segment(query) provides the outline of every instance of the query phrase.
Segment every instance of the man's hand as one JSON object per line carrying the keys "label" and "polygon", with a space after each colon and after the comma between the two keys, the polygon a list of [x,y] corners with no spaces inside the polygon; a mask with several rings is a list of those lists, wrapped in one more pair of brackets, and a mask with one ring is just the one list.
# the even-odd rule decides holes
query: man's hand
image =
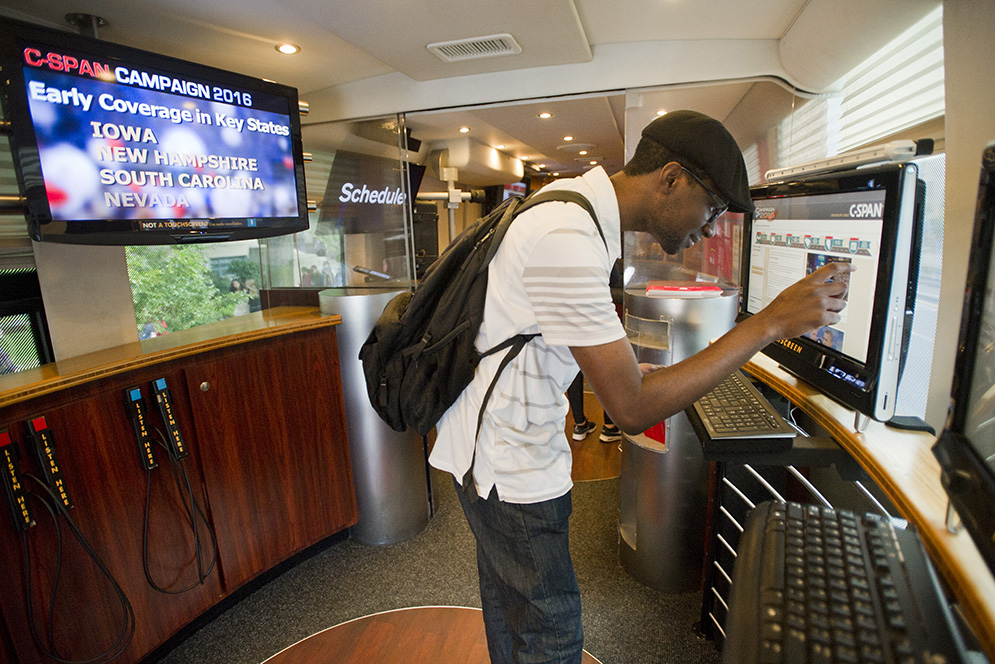
{"label": "man's hand", "polygon": [[631,343],[624,337],[614,342],[593,346],[571,347],[571,352],[601,403],[618,426],[627,433],[638,433],[686,408],[771,342],[780,339],[796,337],[819,327],[836,323],[846,303],[847,280],[831,281],[836,276],[849,274],[853,268],[847,263],[830,263],[785,290],[759,313],[748,318],[703,350],[673,365],[662,367],[637,363]]}
{"label": "man's hand", "polygon": [[855,269],[850,263],[831,262],[781,292],[774,300],[754,317],[762,317],[775,339],[785,339],[800,336],[820,327],[837,323],[841,318],[840,313],[846,305],[848,279],[833,280],[838,276],[847,274]]}

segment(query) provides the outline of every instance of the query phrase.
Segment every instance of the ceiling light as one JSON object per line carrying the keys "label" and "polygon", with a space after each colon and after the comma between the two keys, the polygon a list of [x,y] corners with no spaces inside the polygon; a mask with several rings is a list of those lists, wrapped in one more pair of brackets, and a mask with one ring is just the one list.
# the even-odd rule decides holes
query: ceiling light
{"label": "ceiling light", "polygon": [[592,165],[596,165],[598,163],[597,160],[591,160],[589,163]]}
{"label": "ceiling light", "polygon": [[561,174],[558,172],[554,172],[551,174],[555,177],[557,177]]}
{"label": "ceiling light", "polygon": [[574,137],[572,136],[564,136],[563,140],[568,142],[574,140]]}
{"label": "ceiling light", "polygon": [[571,154],[588,154],[599,146],[594,143],[587,143],[572,141],[556,147],[558,148],[556,149]]}
{"label": "ceiling light", "polygon": [[500,150],[502,150],[506,148],[506,145],[502,144],[495,146],[495,149]]}
{"label": "ceiling light", "polygon": [[669,112],[668,111],[664,109],[661,109],[656,112],[657,117],[658,116],[662,116],[667,114]]}
{"label": "ceiling light", "polygon": [[286,43],[275,46],[276,50],[281,53],[289,55],[298,53],[302,49],[298,46],[293,44]]}
{"label": "ceiling light", "polygon": [[546,164],[538,164],[538,167],[541,169],[546,167]]}
{"label": "ceiling light", "polygon": [[466,126],[464,126],[459,128],[459,132],[462,133],[468,133],[470,132],[470,128]]}
{"label": "ceiling light", "polygon": [[539,114],[538,113],[538,117],[542,119],[548,119],[553,117],[553,114],[549,112],[543,112]]}

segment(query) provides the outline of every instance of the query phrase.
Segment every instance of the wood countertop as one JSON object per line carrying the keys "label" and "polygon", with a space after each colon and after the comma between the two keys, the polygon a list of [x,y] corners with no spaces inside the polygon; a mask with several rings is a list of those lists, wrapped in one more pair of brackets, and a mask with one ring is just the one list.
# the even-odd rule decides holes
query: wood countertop
{"label": "wood countertop", "polygon": [[18,373],[0,376],[0,408],[113,375],[217,349],[301,331],[333,326],[341,323],[341,316],[321,314],[317,307],[296,307],[288,306],[269,309],[157,337],[62,360]]}
{"label": "wood countertop", "polygon": [[995,661],[995,579],[968,533],[962,529],[955,535],[946,528],[947,497],[940,483],[940,467],[931,450],[937,438],[927,433],[896,430],[872,419],[861,433],[854,429],[854,412],[830,399],[799,379],[779,368],[776,362],[758,353],[743,369],[786,397],[825,429],[864,469],[906,519],[915,526],[934,564],[961,606],[965,617],[991,661]]}

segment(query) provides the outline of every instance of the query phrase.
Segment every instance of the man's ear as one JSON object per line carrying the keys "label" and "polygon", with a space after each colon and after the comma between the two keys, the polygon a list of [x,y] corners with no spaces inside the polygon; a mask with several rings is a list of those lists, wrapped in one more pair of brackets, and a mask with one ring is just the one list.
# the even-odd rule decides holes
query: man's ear
{"label": "man's ear", "polygon": [[675,161],[670,161],[658,170],[659,183],[663,192],[667,192],[671,191],[677,182],[683,170],[681,165]]}

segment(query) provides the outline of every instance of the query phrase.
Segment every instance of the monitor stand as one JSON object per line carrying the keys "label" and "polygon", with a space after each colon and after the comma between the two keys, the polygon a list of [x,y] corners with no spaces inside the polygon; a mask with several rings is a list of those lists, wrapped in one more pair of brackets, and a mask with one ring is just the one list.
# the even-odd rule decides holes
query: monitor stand
{"label": "monitor stand", "polygon": [[863,432],[866,428],[871,418],[859,412],[855,412],[854,423],[854,427],[855,431],[859,433]]}
{"label": "monitor stand", "polygon": [[895,416],[885,423],[889,427],[901,430],[918,431],[926,432],[935,436],[935,429],[919,417],[913,416]]}

